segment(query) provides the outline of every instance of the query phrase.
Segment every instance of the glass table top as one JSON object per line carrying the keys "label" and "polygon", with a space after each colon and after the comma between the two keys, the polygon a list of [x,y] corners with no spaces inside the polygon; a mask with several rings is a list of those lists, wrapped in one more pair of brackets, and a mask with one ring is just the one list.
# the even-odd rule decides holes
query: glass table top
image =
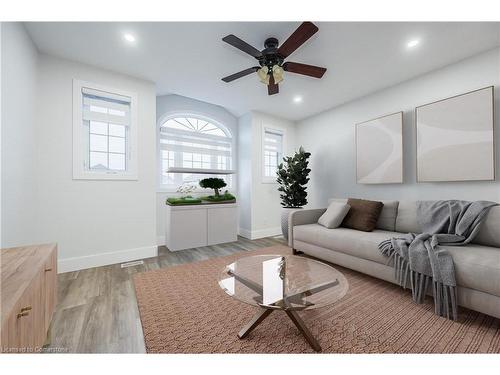
{"label": "glass table top", "polygon": [[286,310],[307,310],[326,306],[340,300],[348,291],[348,283],[343,274],[331,266],[312,259],[291,255],[286,256],[276,255],[259,255],[241,258],[225,267],[219,275],[219,285],[226,293],[240,301],[256,306]]}

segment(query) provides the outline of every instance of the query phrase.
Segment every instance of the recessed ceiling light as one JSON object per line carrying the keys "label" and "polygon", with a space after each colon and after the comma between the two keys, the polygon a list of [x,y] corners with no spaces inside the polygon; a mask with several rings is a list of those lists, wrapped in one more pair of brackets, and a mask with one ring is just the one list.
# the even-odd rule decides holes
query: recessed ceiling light
{"label": "recessed ceiling light", "polygon": [[125,33],[123,36],[125,40],[131,43],[135,42],[136,40],[135,36],[129,33]]}
{"label": "recessed ceiling light", "polygon": [[419,46],[420,40],[418,39],[412,39],[414,40],[410,40],[407,44],[407,48],[411,48],[409,49],[416,47],[418,44]]}
{"label": "recessed ceiling light", "polygon": [[295,96],[293,99],[293,100],[295,103],[299,103],[302,102],[303,98],[300,96]]}

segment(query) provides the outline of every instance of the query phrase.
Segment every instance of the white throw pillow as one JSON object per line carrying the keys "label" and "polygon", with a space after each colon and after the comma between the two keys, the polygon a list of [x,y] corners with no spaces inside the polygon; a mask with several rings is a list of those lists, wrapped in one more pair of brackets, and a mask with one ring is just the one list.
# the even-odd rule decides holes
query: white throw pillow
{"label": "white throw pillow", "polygon": [[318,224],[330,229],[336,228],[340,226],[348,212],[350,208],[350,205],[342,203],[336,202],[332,202],[329,206],[326,211],[318,220]]}

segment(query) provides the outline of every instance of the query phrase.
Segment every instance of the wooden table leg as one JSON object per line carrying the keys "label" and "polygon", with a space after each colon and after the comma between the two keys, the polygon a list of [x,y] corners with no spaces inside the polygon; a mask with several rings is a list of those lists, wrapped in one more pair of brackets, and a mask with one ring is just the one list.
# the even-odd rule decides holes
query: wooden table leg
{"label": "wooden table leg", "polygon": [[272,313],[273,309],[263,309],[257,313],[246,326],[244,326],[238,334],[238,337],[241,339],[245,338],[250,332],[254,329],[268,316]]}
{"label": "wooden table leg", "polygon": [[290,310],[285,310],[285,311],[288,316],[303,335],[308,343],[309,343],[314,350],[318,352],[321,352],[321,347],[317,341],[307,327],[296,311]]}

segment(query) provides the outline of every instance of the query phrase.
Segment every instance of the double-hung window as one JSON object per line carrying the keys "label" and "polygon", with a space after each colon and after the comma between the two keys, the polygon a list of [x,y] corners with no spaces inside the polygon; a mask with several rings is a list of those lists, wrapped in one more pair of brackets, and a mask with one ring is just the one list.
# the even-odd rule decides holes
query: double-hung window
{"label": "double-hung window", "polygon": [[74,179],[137,179],[136,95],[119,90],[107,88],[79,81],[74,81],[74,118],[73,131],[74,137],[73,141]]}
{"label": "double-hung window", "polygon": [[227,184],[227,189],[231,189],[233,180],[231,174],[224,174],[232,172],[233,156],[233,141],[231,133],[225,128],[211,120],[196,116],[191,115],[187,116],[178,116],[170,118],[161,122],[159,128],[159,151],[160,155],[159,166],[161,170],[160,175],[160,188],[169,191],[174,191],[181,185],[198,185],[199,180],[209,177],[218,177],[224,179]]}
{"label": "double-hung window", "polygon": [[283,140],[284,134],[282,130],[275,129],[264,127],[263,132],[263,182],[270,183],[275,183],[277,176],[276,174],[278,165],[282,162],[283,152]]}

